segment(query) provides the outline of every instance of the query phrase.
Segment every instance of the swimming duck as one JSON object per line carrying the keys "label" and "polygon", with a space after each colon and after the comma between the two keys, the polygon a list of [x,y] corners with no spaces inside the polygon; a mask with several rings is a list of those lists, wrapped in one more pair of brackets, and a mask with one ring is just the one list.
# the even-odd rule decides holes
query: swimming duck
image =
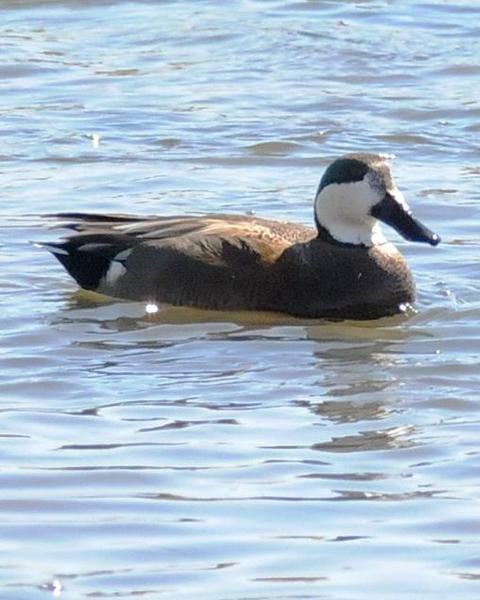
{"label": "swimming duck", "polygon": [[314,203],[315,227],[243,215],[226,215],[143,217],[124,215],[101,215],[78,213],[60,213],[54,216],[67,221],[64,226],[74,230],[75,234],[57,243],[39,243],[54,255],[81,287],[119,298],[221,310],[235,309],[280,311],[299,317],[337,319],[373,319],[397,314],[415,300],[415,285],[406,261],[396,247],[384,238],[378,221],[391,225],[407,240],[438,245],[440,238],[414,218],[402,194],[394,182],[387,159],[382,155],[357,153],[340,157],[328,166],[320,182]]}

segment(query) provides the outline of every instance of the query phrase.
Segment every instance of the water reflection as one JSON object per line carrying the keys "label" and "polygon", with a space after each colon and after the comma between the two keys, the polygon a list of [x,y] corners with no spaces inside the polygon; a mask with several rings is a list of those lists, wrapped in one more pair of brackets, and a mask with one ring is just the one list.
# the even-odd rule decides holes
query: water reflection
{"label": "water reflection", "polygon": [[411,438],[415,433],[415,428],[411,427],[400,427],[391,429],[363,431],[356,435],[349,435],[341,437],[335,437],[328,441],[319,443],[313,445],[312,449],[320,451],[333,452],[360,452],[384,450],[392,448],[407,448],[413,446],[416,442]]}
{"label": "water reflection", "polygon": [[[380,323],[313,323],[271,313],[218,313],[184,308],[164,307],[156,314],[145,314],[145,304],[108,301],[77,291],[67,307],[54,317],[54,326],[61,327],[72,336],[71,351],[95,351],[86,370],[94,377],[123,383],[129,399],[90,407],[85,414],[116,415],[124,424],[143,423],[135,432],[135,437],[144,439],[107,445],[79,443],[61,446],[65,449],[106,451],[120,448],[191,445],[193,439],[189,431],[208,431],[215,443],[230,446],[228,429],[235,424],[239,440],[245,427],[241,414],[267,410],[265,400],[255,391],[259,386],[268,391],[272,409],[280,399],[292,406],[299,421],[310,415],[306,422],[309,432],[306,439],[290,435],[290,443],[284,443],[283,434],[264,432],[257,446],[268,453],[280,454],[296,463],[296,454],[307,450],[327,456],[345,453],[364,453],[411,448],[420,443],[417,427],[396,423],[403,407],[398,404],[398,393],[403,384],[394,371],[404,346],[429,337],[417,326],[411,331],[402,320],[384,320]],[[136,384],[132,399],[127,380],[133,362],[136,376],[142,374],[143,386]],[[330,471],[317,476],[302,473],[303,478],[324,480],[345,479],[344,475]],[[226,417],[219,419],[205,418],[204,411],[226,411]],[[188,469],[211,468],[211,463],[202,464],[195,461],[188,464]],[[277,366],[270,361],[275,355],[275,362],[285,360],[279,379],[275,373]],[[227,351],[216,345],[221,339],[236,343]],[[373,429],[361,425],[371,421],[384,422],[384,427]],[[351,489],[349,497],[360,497],[365,492]],[[329,424],[336,425],[337,435],[329,435]],[[141,391],[149,389],[152,397],[146,400]],[[198,346],[198,356],[192,359],[193,346]],[[82,325],[81,339],[77,339],[78,323]],[[387,474],[379,472],[374,477],[378,479],[386,478]],[[289,364],[293,355],[296,362],[294,369]],[[280,431],[287,426],[282,416]],[[244,402],[239,401],[238,393],[243,394]],[[356,480],[371,480],[367,475]],[[339,436],[340,426],[347,429]],[[249,348],[255,348],[254,360]],[[274,384],[281,381],[281,389]]]}
{"label": "water reflection", "polygon": [[[333,323],[328,321],[296,318],[282,313],[254,311],[212,311],[188,307],[177,307],[169,305],[159,305],[152,312],[150,303],[117,301],[105,296],[83,290],[77,290],[68,297],[67,309],[61,312],[66,322],[84,319],[96,323],[101,328],[123,331],[158,325],[187,325],[198,333],[201,329],[194,329],[197,324],[206,329],[214,324],[218,325],[218,333],[230,333],[230,338],[241,339],[270,338],[303,339],[326,341],[346,340],[351,343],[352,338],[360,340],[390,342],[401,341],[411,336],[428,335],[427,332],[412,331],[402,325],[408,322],[411,315],[402,315],[366,322],[346,321]],[[339,352],[349,352],[339,347]]]}
{"label": "water reflection", "polygon": [[[389,416],[392,409],[387,408],[388,404],[388,396],[383,402],[377,401],[372,401],[367,398],[348,401],[334,400],[312,401],[301,400],[297,401],[298,405],[305,407],[315,415],[318,415],[329,420],[334,423],[354,423],[363,421],[378,420],[384,419]],[[361,385],[368,391],[368,382]],[[327,392],[325,395],[334,395]]]}

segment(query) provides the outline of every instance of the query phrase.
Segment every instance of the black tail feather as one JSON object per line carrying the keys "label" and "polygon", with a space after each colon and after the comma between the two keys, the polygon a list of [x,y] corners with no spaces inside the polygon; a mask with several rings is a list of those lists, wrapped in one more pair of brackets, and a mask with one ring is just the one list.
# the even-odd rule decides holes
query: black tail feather
{"label": "black tail feather", "polygon": [[120,253],[136,245],[135,239],[126,236],[102,234],[87,234],[73,237],[60,242],[50,243],[39,242],[35,245],[45,248],[51,252],[81,287],[90,290],[97,290],[102,280],[107,273],[112,263]]}

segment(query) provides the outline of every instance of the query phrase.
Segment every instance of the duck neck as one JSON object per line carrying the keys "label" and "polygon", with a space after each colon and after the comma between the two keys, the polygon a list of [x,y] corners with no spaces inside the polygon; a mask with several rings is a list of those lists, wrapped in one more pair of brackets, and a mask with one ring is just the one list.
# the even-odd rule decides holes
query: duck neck
{"label": "duck neck", "polygon": [[[345,247],[357,247],[360,245],[354,243],[344,242],[338,240],[334,237],[330,233],[327,228],[322,225],[315,214],[315,222],[318,234],[317,239],[328,243],[336,246]],[[363,244],[360,246],[364,247]]]}

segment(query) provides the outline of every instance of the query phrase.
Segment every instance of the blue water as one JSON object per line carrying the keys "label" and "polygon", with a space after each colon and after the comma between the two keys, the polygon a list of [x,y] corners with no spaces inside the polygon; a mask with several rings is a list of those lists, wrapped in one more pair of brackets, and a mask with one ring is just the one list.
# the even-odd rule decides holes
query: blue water
{"label": "blue water", "polygon": [[[2,186],[0,245],[0,597],[4,600],[48,598],[144,598],[220,600],[353,600],[405,598],[472,600],[480,595],[479,503],[480,317],[479,273],[480,157],[480,6],[473,0],[426,2],[351,1],[121,2],[9,0],[0,4],[0,167]],[[409,261],[420,289],[416,316],[367,323],[303,321],[266,313],[220,313],[167,307],[148,316],[142,303],[119,302],[81,292],[51,256],[28,243],[60,236],[40,215],[64,210],[154,213],[249,212],[311,224],[313,195],[324,168],[334,156],[360,150],[392,153],[396,180],[419,218],[444,239],[437,249],[408,243],[384,228]]]}

